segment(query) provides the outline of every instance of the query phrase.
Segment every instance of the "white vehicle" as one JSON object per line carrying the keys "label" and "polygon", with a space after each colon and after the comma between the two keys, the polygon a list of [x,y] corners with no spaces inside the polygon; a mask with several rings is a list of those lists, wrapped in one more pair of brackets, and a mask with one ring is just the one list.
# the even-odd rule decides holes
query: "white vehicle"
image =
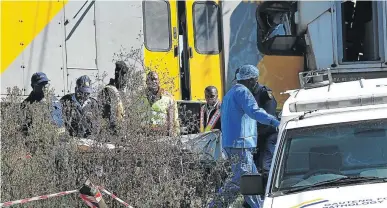
{"label": "white vehicle", "polygon": [[329,81],[317,83],[314,86],[301,81],[302,89],[291,91],[289,99],[284,103],[278,140],[265,193],[261,176],[247,175],[242,177],[242,193],[246,195],[256,194],[265,196],[263,208],[301,208],[306,207],[319,208],[360,207],[387,207],[387,78],[371,79],[339,83],[333,83],[329,69],[328,73],[314,74],[310,73],[300,78],[316,78],[312,76],[328,75]]}

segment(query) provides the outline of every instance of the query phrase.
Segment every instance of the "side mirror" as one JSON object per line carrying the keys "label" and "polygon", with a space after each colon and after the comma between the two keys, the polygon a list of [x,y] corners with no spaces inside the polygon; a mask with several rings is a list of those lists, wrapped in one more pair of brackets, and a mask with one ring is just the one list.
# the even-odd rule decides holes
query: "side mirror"
{"label": "side mirror", "polygon": [[262,195],[265,193],[263,181],[263,177],[261,175],[253,174],[246,174],[241,177],[240,190],[243,196],[244,195]]}

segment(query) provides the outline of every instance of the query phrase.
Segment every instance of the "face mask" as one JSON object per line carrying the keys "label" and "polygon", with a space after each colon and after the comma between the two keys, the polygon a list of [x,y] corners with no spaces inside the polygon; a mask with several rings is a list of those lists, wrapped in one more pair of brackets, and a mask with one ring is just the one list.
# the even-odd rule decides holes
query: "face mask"
{"label": "face mask", "polygon": [[43,86],[42,90],[44,94],[44,95],[48,95],[50,90],[50,84],[47,84]]}
{"label": "face mask", "polygon": [[90,93],[80,92],[82,91],[77,91],[77,97],[78,101],[82,104],[87,100],[89,99],[90,95]]}
{"label": "face mask", "polygon": [[39,95],[44,96],[48,95],[49,91],[49,87],[50,87],[49,83],[42,83],[34,86],[34,91],[36,95]]}

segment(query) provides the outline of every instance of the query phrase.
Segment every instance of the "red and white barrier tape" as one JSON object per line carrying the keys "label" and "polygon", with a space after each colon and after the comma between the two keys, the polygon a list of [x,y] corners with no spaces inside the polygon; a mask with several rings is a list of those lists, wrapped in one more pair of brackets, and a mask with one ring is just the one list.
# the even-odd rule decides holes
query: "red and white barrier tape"
{"label": "red and white barrier tape", "polygon": [[112,198],[116,200],[127,207],[132,208],[133,208],[133,207],[126,203],[126,202],[119,198],[115,195],[111,193],[102,187],[98,187],[98,189],[112,197]]}
{"label": "red and white barrier tape", "polygon": [[[67,195],[74,193],[78,193],[80,191],[78,190],[74,190],[70,191],[66,191],[52,194],[39,196],[35,197],[18,200],[1,203],[0,202],[0,207],[6,207],[18,204],[22,204],[27,203],[32,201],[36,201],[50,198],[55,197]],[[132,208],[134,208],[124,201],[108,191],[102,187],[98,187],[98,189],[112,197],[112,198],[116,200],[127,207]]]}
{"label": "red and white barrier tape", "polygon": [[71,190],[73,191],[68,191],[62,192],[46,195],[39,196],[30,198],[28,198],[20,200],[11,201],[2,203],[0,203],[0,207],[4,207],[11,206],[17,204],[22,204],[27,203],[33,201],[41,200],[49,198],[61,196],[68,195],[70,194],[80,192],[77,190]]}

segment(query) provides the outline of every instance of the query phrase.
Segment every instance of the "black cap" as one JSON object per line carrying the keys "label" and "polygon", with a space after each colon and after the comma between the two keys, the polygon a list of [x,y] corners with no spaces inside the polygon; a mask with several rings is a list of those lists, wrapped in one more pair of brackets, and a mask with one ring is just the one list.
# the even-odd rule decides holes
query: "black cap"
{"label": "black cap", "polygon": [[47,82],[50,81],[47,77],[45,73],[41,72],[36,72],[38,73],[34,73],[31,78],[31,85],[37,85],[43,82]]}
{"label": "black cap", "polygon": [[92,93],[91,82],[90,78],[86,75],[84,75],[80,77],[76,80],[76,85],[79,91],[83,92]]}

